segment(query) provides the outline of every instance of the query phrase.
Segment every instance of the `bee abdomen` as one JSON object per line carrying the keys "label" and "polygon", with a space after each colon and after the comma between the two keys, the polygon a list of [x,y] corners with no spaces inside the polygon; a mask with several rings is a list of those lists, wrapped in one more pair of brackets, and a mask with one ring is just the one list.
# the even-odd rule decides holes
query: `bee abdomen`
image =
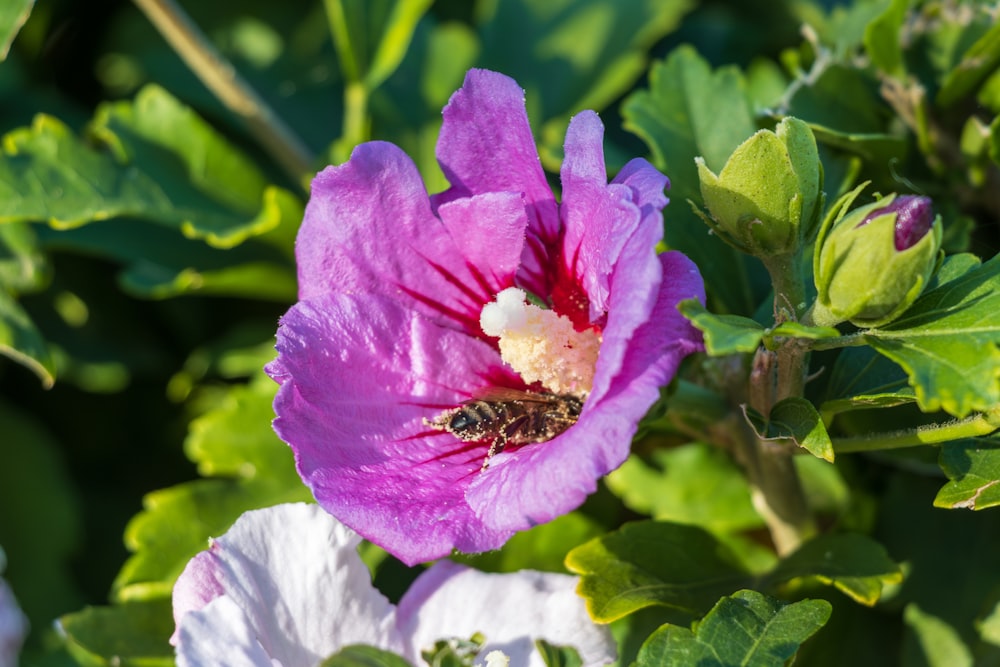
{"label": "bee abdomen", "polygon": [[495,425],[507,421],[509,417],[509,410],[504,404],[478,400],[466,404],[455,410],[447,424],[447,429],[458,436],[477,436],[483,434]]}

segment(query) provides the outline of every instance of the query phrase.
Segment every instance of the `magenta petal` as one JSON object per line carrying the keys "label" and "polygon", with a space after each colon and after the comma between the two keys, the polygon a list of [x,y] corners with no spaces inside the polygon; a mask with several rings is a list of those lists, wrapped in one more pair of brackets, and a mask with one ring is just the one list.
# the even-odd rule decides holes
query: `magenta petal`
{"label": "magenta petal", "polygon": [[643,158],[635,158],[627,163],[618,173],[611,183],[628,185],[634,192],[633,201],[643,210],[644,216],[655,212],[659,217],[658,224],[662,227],[662,209],[670,202],[663,191],[671,186],[669,179]]}
{"label": "magenta petal", "polygon": [[[389,143],[374,142],[357,147],[348,163],[322,171],[315,179],[296,247],[301,299],[306,299],[332,291],[388,294],[432,317],[448,319],[467,331],[478,332],[479,311],[497,292],[512,283],[526,224],[521,194],[497,192],[441,207],[442,220],[434,216],[418,170],[402,151]],[[493,254],[484,252],[484,246],[496,238],[504,242]]]}
{"label": "magenta petal", "polygon": [[322,506],[351,528],[410,564],[447,556],[453,548],[473,553],[499,547],[510,535],[510,531],[489,529],[476,518],[463,497],[471,478],[478,476],[487,447],[462,443],[452,435],[432,429],[423,422],[469,398],[489,382],[483,378],[501,365],[496,351],[486,343],[441,326],[387,298],[376,296],[328,295],[296,304],[283,319],[278,334],[278,358],[267,370],[281,385],[275,401],[275,431],[294,449],[298,471]]}
{"label": "magenta petal", "polygon": [[523,193],[531,215],[529,223],[535,232],[553,239],[559,228],[555,201],[547,182],[538,156],[525,107],[524,92],[514,79],[492,71],[472,69],[467,74],[462,87],[452,97],[443,111],[443,122],[436,151],[439,163],[452,188],[441,196],[443,201],[487,192],[510,191]]}
{"label": "magenta petal", "polygon": [[436,150],[438,160],[452,187],[434,198],[435,204],[486,192],[507,191],[523,193],[528,225],[528,235],[522,258],[521,283],[530,290],[543,294],[550,286],[546,274],[546,265],[558,243],[559,219],[557,204],[548,184],[538,156],[525,107],[524,92],[513,79],[495,72],[473,69],[468,72],[463,85],[452,97],[443,111],[443,122]]}
{"label": "magenta petal", "polygon": [[640,221],[640,210],[632,200],[633,192],[630,187],[616,184],[608,186],[603,153],[603,127],[596,113],[586,110],[573,118],[567,131],[565,146],[566,157],[562,167],[563,200],[561,214],[565,227],[562,251],[563,260],[570,263],[571,274],[582,286],[590,301],[589,321],[596,321],[607,311],[611,273],[627,240],[632,236]]}

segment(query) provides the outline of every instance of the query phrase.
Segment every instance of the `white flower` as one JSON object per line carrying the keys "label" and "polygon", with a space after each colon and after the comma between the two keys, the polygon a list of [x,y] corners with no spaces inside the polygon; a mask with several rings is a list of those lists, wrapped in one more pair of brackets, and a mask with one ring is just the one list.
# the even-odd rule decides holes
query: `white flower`
{"label": "white flower", "polygon": [[245,513],[228,532],[190,562],[174,587],[175,643],[179,667],[244,666],[277,667],[312,667],[349,644],[367,644],[403,655],[413,664],[423,664],[419,653],[441,639],[467,638],[480,631],[487,639],[476,661],[481,664],[492,651],[502,651],[514,667],[541,667],[544,663],[534,647],[535,638],[578,649],[585,665],[607,665],[616,655],[610,634],[589,619],[582,599],[575,594],[575,576],[525,571],[509,574],[485,574],[448,561],[439,562],[420,575],[396,608],[372,586],[370,574],[355,550],[361,539],[316,505],[290,504]]}
{"label": "white flower", "polygon": [[[28,620],[21,611],[11,590],[4,580],[0,577],[0,667],[16,667],[18,663],[18,658],[23,641],[28,631]],[[0,550],[0,573],[4,566],[4,554]]]}

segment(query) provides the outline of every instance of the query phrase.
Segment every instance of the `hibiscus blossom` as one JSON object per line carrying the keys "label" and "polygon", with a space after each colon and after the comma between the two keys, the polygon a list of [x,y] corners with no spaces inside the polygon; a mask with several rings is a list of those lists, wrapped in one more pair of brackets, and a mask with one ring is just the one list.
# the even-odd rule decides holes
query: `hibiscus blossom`
{"label": "hibiscus blossom", "polygon": [[[603,126],[593,111],[572,118],[565,141],[561,203],[549,188],[532,139],[522,91],[508,76],[473,69],[446,107],[436,155],[451,189],[430,198],[412,161],[394,145],[375,141],[357,147],[348,163],[328,168],[316,176],[296,246],[300,300],[282,319],[277,338],[278,357],[267,369],[280,386],[275,403],[277,434],[294,449],[298,471],[321,505],[341,521],[409,564],[442,557],[454,550],[478,552],[499,548],[512,534],[575,509],[596,487],[596,480],[624,462],[638,423],[686,355],[700,348],[700,336],[675,309],[679,300],[705,297],[697,268],[679,252],[657,255],[667,179],[643,159],[631,160],[609,185],[602,155]],[[510,392],[527,390],[541,401],[512,401]]]}
{"label": "hibiscus blossom", "polygon": [[587,616],[584,601],[574,593],[577,578],[566,575],[526,571],[510,574],[485,574],[445,560],[421,573],[396,608],[372,586],[369,572],[355,550],[362,539],[315,505],[289,504],[245,513],[226,534],[190,561],[175,585],[173,599],[176,628],[173,638],[179,667],[310,667],[349,645],[364,644],[401,654],[413,664],[422,664],[420,654],[440,640],[466,639],[479,632],[486,638],[477,662],[493,651],[501,651],[515,665],[541,667],[545,664],[533,644],[540,637],[552,644],[575,647],[586,665],[603,665],[615,660],[614,644],[606,628],[596,626]]}
{"label": "hibiscus blossom", "polygon": [[[11,589],[4,580],[0,577],[0,667],[16,667],[21,647],[29,628],[27,619],[21,611]],[[4,553],[0,549],[0,572],[4,570],[5,562]]]}

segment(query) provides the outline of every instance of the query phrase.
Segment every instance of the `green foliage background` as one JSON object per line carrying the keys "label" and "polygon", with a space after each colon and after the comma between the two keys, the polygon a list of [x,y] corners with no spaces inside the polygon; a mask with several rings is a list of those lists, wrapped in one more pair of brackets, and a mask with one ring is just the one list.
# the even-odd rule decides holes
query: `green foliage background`
{"label": "green foliage background", "polygon": [[[672,179],[665,245],[688,252],[705,274],[710,302],[684,311],[705,330],[710,355],[691,361],[660,412],[651,414],[631,457],[579,511],[517,536],[500,552],[460,558],[486,571],[530,568],[579,572],[591,612],[617,633],[623,665],[682,665],[713,652],[718,664],[783,665],[801,645],[796,664],[961,665],[1000,665],[1000,515],[990,508],[1000,504],[1000,448],[988,417],[1000,401],[998,221],[1000,217],[1000,28],[995,4],[955,0],[786,0],[759,4],[718,0],[260,0],[181,3],[199,27],[300,140],[307,162],[297,171],[203,86],[133,4],[123,0],[10,0],[0,8],[0,47],[14,40],[0,68],[0,543],[8,561],[4,574],[33,625],[22,664],[171,664],[169,590],[186,561],[246,509],[311,498],[294,471],[290,452],[269,429],[274,386],[260,369],[272,357],[275,323],[296,296],[293,244],[311,171],[347,159],[354,144],[370,139],[392,140],[414,157],[432,193],[446,186],[433,154],[442,108],[471,66],[504,71],[523,86],[543,164],[556,173],[567,119],[581,109],[597,109],[606,123],[609,170],[645,154]],[[726,453],[705,441],[706,425],[729,418],[731,406],[704,388],[759,345],[795,337],[820,341],[846,332],[769,327],[770,285],[761,264],[711,237],[690,206],[701,200],[694,156],[717,172],[736,145],[786,114],[808,122],[818,140],[829,202],[868,179],[876,192],[913,191],[930,195],[944,220],[948,257],[930,289],[906,316],[886,328],[859,333],[864,346],[815,351],[808,398],[753,422],[761,437],[791,438],[812,452],[794,462],[825,534],[784,560],[775,557],[745,480]],[[370,544],[363,553],[381,589],[396,599],[416,574]],[[862,454],[856,438],[918,426],[923,436]]]}

